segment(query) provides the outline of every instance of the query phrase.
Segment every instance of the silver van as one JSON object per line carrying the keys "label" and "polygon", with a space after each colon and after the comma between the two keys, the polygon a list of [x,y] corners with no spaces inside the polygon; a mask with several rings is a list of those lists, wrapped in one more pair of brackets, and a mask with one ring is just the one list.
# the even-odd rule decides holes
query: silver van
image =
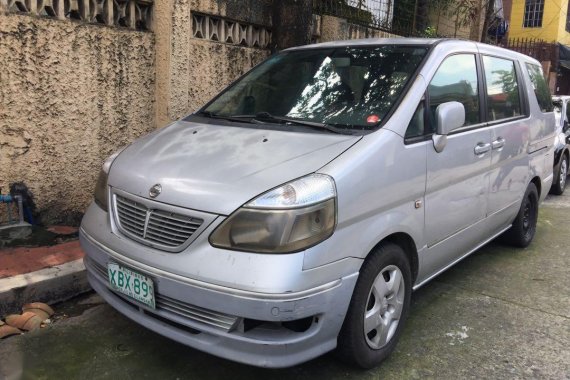
{"label": "silver van", "polygon": [[410,293],[496,237],[521,248],[530,244],[535,234],[539,204],[547,194],[553,179],[554,113],[539,61],[514,52],[468,41],[420,39],[368,39],[317,44],[285,50],[255,67],[197,112],[139,139],[109,158],[102,167],[93,202],[85,213],[80,232],[90,284],[108,303],[129,318],[169,338],[214,355],[257,366],[282,367],[295,365],[335,349],[344,361],[367,368],[377,365],[393,351],[410,310]]}

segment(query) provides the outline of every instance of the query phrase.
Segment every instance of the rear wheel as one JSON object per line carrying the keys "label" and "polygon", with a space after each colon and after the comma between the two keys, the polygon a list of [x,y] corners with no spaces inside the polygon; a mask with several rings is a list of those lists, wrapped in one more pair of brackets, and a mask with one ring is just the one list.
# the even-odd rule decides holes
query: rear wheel
{"label": "rear wheel", "polygon": [[343,326],[339,335],[337,353],[341,359],[351,364],[364,368],[372,368],[388,357],[395,347],[408,314],[411,295],[411,273],[408,259],[402,248],[392,243],[384,243],[375,249],[363,264]]}
{"label": "rear wheel", "polygon": [[528,246],[532,241],[535,235],[538,216],[538,192],[536,186],[532,183],[530,183],[526,191],[519,211],[510,229],[505,232],[502,240],[511,245],[523,248]]}
{"label": "rear wheel", "polygon": [[566,184],[568,173],[569,161],[568,156],[564,155],[560,164],[558,171],[555,176],[553,184],[550,191],[552,194],[559,195],[563,194]]}

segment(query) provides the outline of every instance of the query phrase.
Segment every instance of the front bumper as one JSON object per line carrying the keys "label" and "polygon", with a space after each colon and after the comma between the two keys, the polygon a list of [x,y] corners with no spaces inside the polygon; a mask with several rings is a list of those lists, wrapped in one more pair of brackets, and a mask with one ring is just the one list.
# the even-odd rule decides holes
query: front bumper
{"label": "front bumper", "polygon": [[[265,367],[287,367],[307,361],[335,348],[337,336],[342,325],[358,275],[354,273],[323,285],[299,292],[281,293],[264,293],[240,290],[228,287],[210,285],[171,274],[132,260],[98,242],[83,229],[79,232],[81,243],[86,254],[85,263],[90,284],[110,305],[129,318],[156,332],[179,342],[214,355],[247,364]],[[115,262],[151,277],[154,282],[158,308],[153,309],[116,293],[110,289],[106,275],[107,262]]]}

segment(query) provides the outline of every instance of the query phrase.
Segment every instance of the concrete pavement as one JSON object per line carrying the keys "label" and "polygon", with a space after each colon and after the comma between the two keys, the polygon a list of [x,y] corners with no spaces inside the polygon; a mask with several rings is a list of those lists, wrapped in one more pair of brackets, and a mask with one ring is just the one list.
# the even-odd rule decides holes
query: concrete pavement
{"label": "concrete pavement", "polygon": [[570,192],[561,197],[549,197],[541,207],[537,235],[529,248],[520,250],[493,243],[480,250],[413,294],[411,314],[401,340],[394,354],[378,368],[366,371],[351,368],[339,363],[332,353],[292,369],[268,370],[245,366],[208,355],[166,339],[132,322],[115,311],[94,294],[55,308],[57,313],[69,316],[41,330],[0,341],[0,378],[12,375],[24,378],[104,379],[109,378],[140,379],[267,379],[322,379],[525,378],[570,379],[570,224]]}
{"label": "concrete pavement", "polygon": [[43,302],[51,304],[69,299],[92,289],[86,279],[86,271],[82,261],[83,253],[77,239],[50,246],[7,248],[0,250],[0,318],[10,313],[20,313],[22,305],[28,302]]}

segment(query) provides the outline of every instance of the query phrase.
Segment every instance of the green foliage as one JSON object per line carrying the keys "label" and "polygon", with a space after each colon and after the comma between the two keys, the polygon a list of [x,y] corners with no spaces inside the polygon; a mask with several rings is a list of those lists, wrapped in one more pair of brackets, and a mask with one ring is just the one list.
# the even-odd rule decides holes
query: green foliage
{"label": "green foliage", "polygon": [[422,36],[428,38],[434,38],[438,37],[436,28],[433,26],[429,26],[423,31]]}
{"label": "green foliage", "polygon": [[516,105],[519,101],[518,85],[516,81],[515,74],[514,70],[496,70],[491,73],[498,76],[498,79],[492,82],[493,85],[502,85],[502,92],[507,94],[507,100]]}

